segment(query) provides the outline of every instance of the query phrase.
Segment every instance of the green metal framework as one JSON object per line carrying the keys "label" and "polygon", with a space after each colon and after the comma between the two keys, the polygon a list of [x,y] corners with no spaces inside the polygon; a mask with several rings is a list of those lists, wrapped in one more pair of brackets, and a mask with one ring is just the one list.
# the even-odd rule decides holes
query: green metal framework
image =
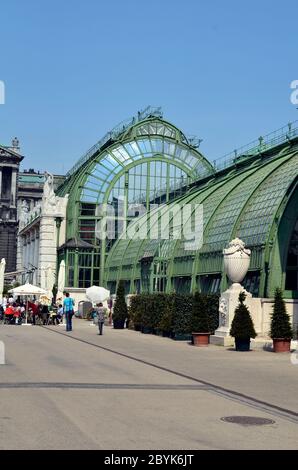
{"label": "green metal framework", "polygon": [[[290,126],[291,135],[276,138],[275,144],[267,144],[262,140],[258,151],[245,153],[242,158],[235,157],[231,165],[213,175],[200,180],[185,194],[166,205],[170,225],[174,219],[171,213],[175,204],[202,204],[204,214],[203,245],[199,250],[193,251],[185,250],[185,240],[168,239],[163,241],[158,235],[155,239],[135,240],[119,239],[110,252],[106,263],[105,282],[113,292],[120,278],[126,281],[127,290],[131,293],[142,291],[196,291],[215,292],[227,288],[227,280],[223,270],[223,260],[222,251],[229,241],[237,236],[243,239],[252,252],[250,269],[244,281],[245,287],[255,295],[263,297],[273,296],[274,287],[279,286],[285,289],[288,297],[298,296],[297,271],[298,260],[297,233],[298,203],[297,176],[298,170],[298,139]],[[147,223],[145,216],[141,220],[131,223],[141,226]],[[164,210],[161,215],[156,216],[155,230],[157,234],[159,217],[165,217]]]}
{"label": "green metal framework", "polygon": [[[146,211],[151,203],[165,203],[182,194],[198,179],[214,174],[214,168],[197,149],[200,141],[194,138],[187,138],[179,129],[163,119],[160,109],[148,108],[126,123],[122,123],[111,131],[85,154],[67,175],[67,179],[57,192],[61,196],[69,194],[67,213],[67,242],[59,252],[59,259],[65,258],[66,263],[67,285],[75,287],[86,287],[103,282],[106,258],[114,240],[100,240],[99,225],[102,218],[102,205],[107,203],[115,209],[116,227],[125,219],[128,224],[136,215],[129,211],[131,204],[142,205]],[[124,214],[119,218],[117,211],[121,203]]]}

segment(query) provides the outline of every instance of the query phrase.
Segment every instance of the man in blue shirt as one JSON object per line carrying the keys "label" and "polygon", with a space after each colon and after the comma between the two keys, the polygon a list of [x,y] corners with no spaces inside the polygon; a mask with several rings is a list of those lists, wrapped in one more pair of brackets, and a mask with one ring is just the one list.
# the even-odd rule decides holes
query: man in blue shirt
{"label": "man in blue shirt", "polygon": [[65,294],[65,298],[63,302],[63,311],[65,315],[66,321],[66,331],[72,331],[72,317],[74,313],[74,300],[70,297],[68,292],[66,293]]}

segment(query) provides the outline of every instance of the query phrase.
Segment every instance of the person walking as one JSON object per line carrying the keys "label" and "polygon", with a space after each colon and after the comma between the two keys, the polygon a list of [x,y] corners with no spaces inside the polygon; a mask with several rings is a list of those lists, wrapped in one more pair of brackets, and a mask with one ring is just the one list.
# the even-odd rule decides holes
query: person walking
{"label": "person walking", "polygon": [[98,319],[99,335],[102,335],[103,333],[103,325],[104,325],[106,309],[104,308],[102,303],[98,303],[96,308],[96,312]]}
{"label": "person walking", "polygon": [[66,331],[72,331],[72,317],[74,313],[74,300],[70,297],[68,292],[66,293],[65,294],[65,298],[63,302],[63,310],[65,315],[66,321]]}
{"label": "person walking", "polygon": [[32,325],[36,325],[36,317],[38,314],[38,310],[39,310],[37,301],[33,302],[28,302],[29,313],[30,311],[31,313]]}

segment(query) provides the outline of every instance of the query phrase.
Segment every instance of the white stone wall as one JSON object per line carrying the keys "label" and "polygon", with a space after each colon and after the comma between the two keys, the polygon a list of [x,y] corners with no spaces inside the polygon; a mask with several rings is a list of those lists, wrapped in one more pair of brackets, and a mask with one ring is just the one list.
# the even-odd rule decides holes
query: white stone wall
{"label": "white stone wall", "polygon": [[[37,214],[35,209],[31,212],[23,214],[21,218],[20,231],[18,238],[18,252],[17,256],[18,262],[18,270],[26,274],[31,271],[34,266],[37,268],[34,272],[33,277],[33,282],[43,288],[47,290],[47,270],[49,267],[56,276],[57,262],[57,230],[56,221],[59,217],[61,221],[58,244],[59,246],[65,242],[66,226],[66,212],[68,200],[68,196],[62,198],[50,193],[49,198],[43,197],[42,201]],[[21,273],[18,278],[21,282],[22,275]]]}
{"label": "white stone wall", "polygon": [[[271,315],[273,311],[274,299],[246,297],[245,303],[249,309],[257,335],[256,342],[264,342],[271,341],[269,335],[271,320]],[[237,295],[233,295],[229,290],[222,294],[222,299],[226,296],[228,300],[227,305],[226,323],[222,326],[221,321],[221,314],[219,314],[220,324],[214,335],[211,336],[211,342],[214,344],[218,344],[226,346],[232,345],[234,343],[234,339],[229,334],[231,325],[234,315],[235,308],[238,304],[238,299]],[[297,336],[298,318],[298,300],[290,299],[284,299],[285,301],[287,313],[289,314],[294,333],[294,340]]]}
{"label": "white stone wall", "polygon": [[40,285],[42,288],[46,289],[47,285],[46,277],[45,273],[49,266],[51,267],[53,272],[56,273],[57,252],[56,241],[57,237],[56,230],[56,223],[54,218],[50,216],[43,216],[40,221],[39,244],[39,268],[41,272]]}
{"label": "white stone wall", "polygon": [[68,292],[69,292],[71,298],[72,297],[74,299],[75,303],[75,311],[77,311],[79,302],[84,300],[88,300],[86,297],[86,289],[82,288],[67,288],[66,286],[65,291]]}

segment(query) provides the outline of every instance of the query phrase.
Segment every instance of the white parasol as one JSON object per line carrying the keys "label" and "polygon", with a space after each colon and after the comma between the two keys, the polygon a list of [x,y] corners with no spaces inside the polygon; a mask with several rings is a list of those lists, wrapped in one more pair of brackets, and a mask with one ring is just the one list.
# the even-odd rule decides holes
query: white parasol
{"label": "white parasol", "polygon": [[91,287],[86,289],[86,296],[90,301],[94,303],[98,303],[106,301],[110,296],[110,291],[102,287],[97,286],[93,286]]}
{"label": "white parasol", "polygon": [[29,297],[33,295],[38,296],[46,293],[47,292],[43,289],[28,283],[25,284],[17,287],[10,290],[9,289],[9,293],[11,293],[15,296],[22,296],[26,297],[26,319],[25,324],[27,325],[28,324],[27,320],[28,314],[28,297]]}
{"label": "white parasol", "polygon": [[60,263],[58,275],[58,289],[57,298],[61,298],[63,297],[63,293],[65,286],[65,262],[63,259]]}
{"label": "white parasol", "polygon": [[0,299],[2,299],[2,297],[4,286],[4,278],[5,268],[6,262],[4,258],[2,258],[0,265]]}
{"label": "white parasol", "polygon": [[55,281],[55,277],[51,266],[49,264],[46,271],[46,284],[47,294],[50,299],[52,299],[53,295],[52,290],[53,292],[53,288]]}

